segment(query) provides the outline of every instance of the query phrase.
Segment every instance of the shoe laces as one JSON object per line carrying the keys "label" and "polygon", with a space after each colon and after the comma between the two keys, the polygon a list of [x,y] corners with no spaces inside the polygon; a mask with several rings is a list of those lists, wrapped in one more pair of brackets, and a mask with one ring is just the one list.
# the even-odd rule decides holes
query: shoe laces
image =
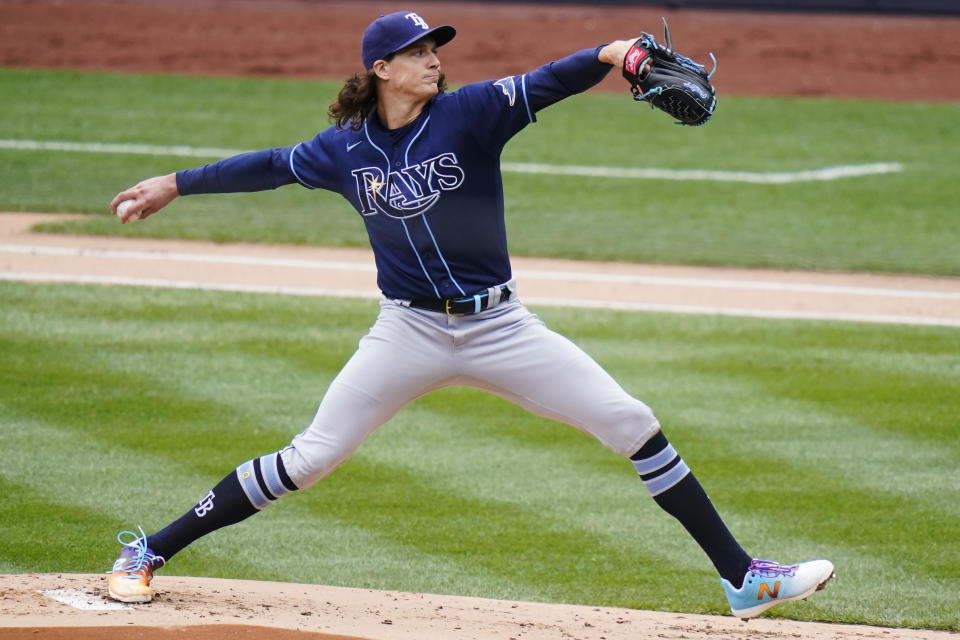
{"label": "shoe laces", "polygon": [[785,566],[773,561],[757,559],[753,559],[750,564],[749,571],[757,574],[763,577],[771,578],[781,576],[794,577],[799,564]]}
{"label": "shoe laces", "polygon": [[130,531],[121,531],[116,538],[124,547],[137,550],[135,555],[125,559],[119,557],[112,570],[106,573],[123,571],[130,575],[139,574],[145,567],[151,571],[165,563],[164,558],[153,553],[147,546],[147,537],[142,527],[138,527],[140,534]]}

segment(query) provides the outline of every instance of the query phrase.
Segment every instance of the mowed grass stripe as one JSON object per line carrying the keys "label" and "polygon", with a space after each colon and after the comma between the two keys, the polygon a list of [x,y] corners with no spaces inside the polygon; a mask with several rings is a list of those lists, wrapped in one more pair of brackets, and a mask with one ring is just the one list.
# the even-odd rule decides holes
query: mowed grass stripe
{"label": "mowed grass stripe", "polygon": [[0,503],[0,573],[25,573],[38,571],[42,567],[62,567],[56,570],[95,572],[109,569],[114,559],[113,554],[105,549],[98,550],[90,543],[104,540],[104,532],[115,528],[115,519],[96,508],[79,506],[67,500],[60,500],[37,490],[42,485],[37,476],[26,474],[20,481],[12,480],[0,473],[0,489],[5,497]]}
{"label": "mowed grass stripe", "polygon": [[[956,353],[956,331],[842,326],[826,323],[778,323],[551,310],[541,312],[550,325],[582,343],[630,390],[653,405],[671,437],[749,550],[789,561],[826,554],[842,568],[842,588],[782,611],[789,616],[951,628],[958,626],[950,598],[958,515],[952,446],[939,423],[956,408],[957,369],[942,354]],[[199,542],[171,564],[170,571],[542,600],[724,612],[724,599],[706,559],[678,526],[652,503],[626,462],[572,428],[544,421],[476,390],[452,389],[428,395],[403,412],[332,476],[310,491],[293,495],[253,520]],[[50,509],[50,517],[18,525],[41,533],[36,559],[25,563],[23,545],[3,551],[2,563],[45,570],[92,570],[88,562],[74,568],[52,562],[60,508],[104,509],[108,531],[72,542],[97,559],[115,553],[115,529],[141,523],[152,529],[177,516],[238,462],[280,447],[307,422],[329,378],[350,354],[376,312],[369,302],[94,287],[3,283],[2,337],[7,379],[0,387],[4,451],[33,450],[6,470],[4,481],[26,487],[32,511]],[[924,407],[891,394],[898,366],[940,380],[941,392],[916,397],[936,419],[915,419]],[[830,367],[829,355],[836,346],[843,366]],[[831,388],[855,390],[847,401]]]}
{"label": "mowed grass stripe", "polygon": [[[208,488],[212,478],[196,472],[187,462],[178,462],[171,452],[151,454],[117,445],[105,447],[103,440],[67,426],[58,427],[25,420],[10,420],[4,417],[5,433],[0,437],[4,451],[18,452],[29,451],[30,455],[13,456],[0,473],[8,481],[21,483],[32,488],[33,493],[53,502],[97,511],[114,523],[129,528],[133,527],[143,518],[161,509],[167,517],[171,508],[182,513],[191,502],[195,502]],[[58,570],[48,564],[44,570]],[[89,540],[85,543],[92,546],[97,541]]]}

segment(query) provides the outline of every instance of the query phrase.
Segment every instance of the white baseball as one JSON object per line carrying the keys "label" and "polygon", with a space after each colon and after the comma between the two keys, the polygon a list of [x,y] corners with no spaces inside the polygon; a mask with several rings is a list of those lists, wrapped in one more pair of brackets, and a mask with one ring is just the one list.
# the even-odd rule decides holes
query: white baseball
{"label": "white baseball", "polygon": [[[134,200],[126,200],[120,203],[117,207],[117,216],[123,219],[123,217],[132,206],[133,206]],[[135,221],[139,219],[141,211],[135,211],[129,216],[128,221]]]}

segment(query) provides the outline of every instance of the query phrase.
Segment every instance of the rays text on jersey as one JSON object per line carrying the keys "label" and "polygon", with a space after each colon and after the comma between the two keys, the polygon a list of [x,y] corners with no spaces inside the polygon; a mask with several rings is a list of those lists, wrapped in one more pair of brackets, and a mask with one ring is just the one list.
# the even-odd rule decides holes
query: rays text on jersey
{"label": "rays text on jersey", "polygon": [[353,171],[362,215],[367,216],[381,213],[394,218],[406,218],[421,215],[436,203],[442,192],[457,189],[465,180],[465,174],[454,153],[444,153],[419,163],[401,168],[385,175],[383,169],[376,167],[363,167]]}

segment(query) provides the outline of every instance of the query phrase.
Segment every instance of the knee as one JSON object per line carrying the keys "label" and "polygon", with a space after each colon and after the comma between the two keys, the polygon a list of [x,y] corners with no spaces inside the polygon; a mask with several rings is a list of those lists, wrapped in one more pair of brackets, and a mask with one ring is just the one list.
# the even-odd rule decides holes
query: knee
{"label": "knee", "polygon": [[333,445],[306,442],[299,436],[292,441],[290,445],[280,451],[281,458],[291,480],[300,489],[305,489],[315,484],[333,472],[349,455],[349,451],[342,451]]}
{"label": "knee", "polygon": [[660,422],[654,414],[652,409],[639,400],[635,400],[630,406],[624,407],[608,435],[610,441],[604,443],[609,448],[621,455],[629,457],[635,453],[660,430]]}

